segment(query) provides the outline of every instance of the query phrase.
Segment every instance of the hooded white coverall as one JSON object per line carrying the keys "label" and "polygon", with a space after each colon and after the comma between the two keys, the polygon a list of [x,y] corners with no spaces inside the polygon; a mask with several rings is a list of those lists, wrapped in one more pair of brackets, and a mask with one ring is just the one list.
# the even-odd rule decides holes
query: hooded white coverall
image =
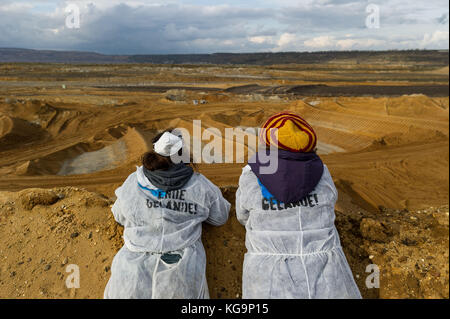
{"label": "hooded white coverall", "polygon": [[[161,299],[184,298],[189,299],[210,298],[205,274],[206,266],[206,256],[201,240],[202,225],[204,221],[217,226],[225,224],[228,218],[230,205],[222,196],[221,190],[200,174],[194,173],[186,185],[179,190],[161,193],[146,179],[141,166],[125,180],[122,186],[115,191],[117,199],[111,210],[117,222],[124,226],[124,245],[113,259],[110,278],[104,293],[104,299]],[[182,255],[177,263],[166,263],[161,257],[166,253]]]}
{"label": "hooded white coverall", "polygon": [[243,298],[247,299],[268,298],[276,299],[287,298],[297,299],[326,298],[362,298],[341,247],[339,236],[334,224],[335,217],[334,208],[338,194],[326,165],[321,179],[315,189],[301,201],[288,205],[278,202],[271,202],[264,198],[257,178],[249,166],[245,166],[241,175],[236,196],[236,206],[237,218],[246,228],[246,244],[247,252],[244,259],[243,272]]}

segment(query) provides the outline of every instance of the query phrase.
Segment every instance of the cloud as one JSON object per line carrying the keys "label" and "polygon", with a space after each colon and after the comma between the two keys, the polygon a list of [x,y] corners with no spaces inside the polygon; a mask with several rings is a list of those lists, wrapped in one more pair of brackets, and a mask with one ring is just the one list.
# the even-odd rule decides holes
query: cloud
{"label": "cloud", "polygon": [[271,36],[252,36],[254,37],[249,37],[249,41],[253,43],[260,44],[272,44],[273,42],[273,37]]}
{"label": "cloud", "polygon": [[449,13],[444,13],[443,15],[438,18],[437,19],[438,23],[439,23],[443,25],[445,25],[449,23]]}
{"label": "cloud", "polygon": [[304,45],[309,48],[316,49],[320,49],[329,48],[335,46],[335,38],[331,36],[320,36],[304,41]]}
{"label": "cloud", "polygon": [[437,48],[441,47],[445,45],[448,47],[449,39],[449,33],[450,32],[446,31],[437,30],[431,34],[427,33],[424,36],[420,45],[420,48]]}
{"label": "cloud", "polygon": [[333,50],[341,50],[364,49],[372,49],[381,46],[385,45],[385,40],[376,39],[368,38],[353,38],[352,35],[347,35],[343,38],[338,38],[331,36],[321,36],[317,37],[304,41],[304,45],[310,49]]}
{"label": "cloud", "polygon": [[[84,50],[115,54],[196,53],[314,50],[441,48],[448,48],[448,5],[446,1],[432,0],[425,2],[408,2],[404,0],[377,0],[380,7],[380,29],[369,29],[365,26],[367,2],[352,0],[282,0],[278,1],[260,0],[249,0],[245,2],[234,0],[217,0],[213,6],[208,0],[151,0],[145,1],[97,0],[58,1],[54,0],[16,1],[3,0],[0,4],[0,47],[20,47],[42,49]],[[81,29],[68,29],[65,24],[67,14],[64,10],[68,3],[76,3],[81,9]]]}
{"label": "cloud", "polygon": [[296,40],[297,38],[296,34],[290,33],[283,33],[279,38],[279,39],[277,42],[278,47],[281,48],[285,48],[292,45]]}

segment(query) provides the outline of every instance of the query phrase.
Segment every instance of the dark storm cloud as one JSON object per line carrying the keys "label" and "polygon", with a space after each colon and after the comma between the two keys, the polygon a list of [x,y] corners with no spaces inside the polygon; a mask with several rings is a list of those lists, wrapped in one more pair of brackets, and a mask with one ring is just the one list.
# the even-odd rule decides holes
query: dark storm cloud
{"label": "dark storm cloud", "polygon": [[282,8],[277,17],[282,24],[288,26],[289,31],[301,30],[316,31],[332,31],[359,28],[365,28],[366,8],[367,4],[359,2],[339,1],[331,1],[325,5],[319,6],[300,7],[292,8]]}
{"label": "dark storm cloud", "polygon": [[45,16],[26,11],[0,11],[0,25],[2,30],[0,36],[0,46],[79,49],[84,50],[92,50],[111,53],[140,53],[144,52],[153,53],[195,51],[209,50],[208,43],[217,48],[227,48],[232,42],[237,44],[248,36],[261,34],[273,34],[277,32],[264,26],[264,20],[270,19],[272,13],[267,9],[242,9],[229,7],[205,9],[200,7],[189,6],[169,5],[150,7],[141,6],[133,7],[124,4],[120,4],[111,8],[100,9],[92,5],[82,12],[80,29],[65,29],[65,15],[51,15]]}
{"label": "dark storm cloud", "polygon": [[373,49],[406,48],[425,46],[438,47],[448,44],[448,33],[444,30],[448,22],[448,5],[440,0],[430,0],[428,4],[391,0],[373,1],[379,4],[381,26],[380,30],[368,30],[365,24],[368,1],[337,0],[281,1],[250,0],[242,7],[235,2],[226,6],[227,1],[217,1],[215,6],[206,1],[196,0],[160,4],[149,1],[144,2],[137,0],[121,4],[116,0],[105,0],[95,1],[95,5],[83,0],[76,1],[81,7],[81,29],[69,29],[65,27],[65,1],[39,0],[34,1],[1,1],[0,6],[0,47],[20,47],[46,49],[85,50],[118,54],[231,52],[332,49]]}
{"label": "dark storm cloud", "polygon": [[437,19],[438,23],[445,25],[449,23],[449,13],[444,13],[442,16]]}

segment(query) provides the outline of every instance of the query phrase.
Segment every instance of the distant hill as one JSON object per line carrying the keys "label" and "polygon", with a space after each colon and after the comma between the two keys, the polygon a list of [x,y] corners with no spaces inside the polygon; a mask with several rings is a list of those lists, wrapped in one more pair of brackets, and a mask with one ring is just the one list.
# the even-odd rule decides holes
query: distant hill
{"label": "distant hill", "polygon": [[69,51],[34,50],[28,49],[6,48],[0,48],[0,62],[19,62],[42,63],[116,63],[128,63],[128,56],[121,56],[105,55],[91,52]]}
{"label": "distant hill", "polygon": [[449,62],[449,50],[417,50],[395,51],[352,51],[298,52],[262,53],[230,53],[196,54],[158,55],[107,55],[90,52],[37,50],[10,48],[0,48],[0,62],[6,63],[19,62],[44,63],[91,63],[98,64],[133,63],[178,64],[235,64],[258,65],[289,64],[293,63],[300,64],[337,62],[350,60],[362,63],[409,62],[425,63],[445,67]]}

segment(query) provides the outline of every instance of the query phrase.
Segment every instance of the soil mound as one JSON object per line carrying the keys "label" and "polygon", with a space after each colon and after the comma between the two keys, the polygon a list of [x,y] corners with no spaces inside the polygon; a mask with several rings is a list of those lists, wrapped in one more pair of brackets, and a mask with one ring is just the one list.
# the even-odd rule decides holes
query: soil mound
{"label": "soil mound", "polygon": [[448,135],[446,135],[442,132],[438,130],[427,129],[411,126],[408,131],[409,132],[401,133],[397,132],[386,135],[380,138],[373,141],[372,145],[365,149],[366,151],[381,149],[385,147],[392,146],[397,146],[416,143],[424,143],[429,142],[444,141],[448,140]]}
{"label": "soil mound", "polygon": [[165,96],[167,100],[177,102],[182,102],[186,101],[186,92],[185,90],[173,89],[167,91]]}
{"label": "soil mound", "polygon": [[21,171],[21,175],[55,175],[59,173],[63,167],[68,165],[67,162],[71,162],[77,157],[92,151],[92,146],[88,143],[78,143],[74,145],[55,152],[37,159],[28,161],[20,166],[22,167],[18,170]]}
{"label": "soil mound", "polygon": [[449,73],[449,66],[445,66],[447,67],[443,67],[432,71],[432,73],[446,75],[450,74]]}
{"label": "soil mound", "polygon": [[240,111],[236,112],[227,112],[219,114],[214,114],[209,117],[214,121],[225,124],[231,127],[236,127],[241,125],[242,119],[244,112]]}
{"label": "soil mound", "polygon": [[25,100],[16,100],[2,108],[5,113],[11,116],[35,123],[39,125],[45,129],[57,114],[58,110],[50,104],[39,100],[27,99]]}
{"label": "soil mound", "polygon": [[21,203],[23,208],[27,210],[31,210],[37,205],[49,206],[55,203],[60,199],[58,195],[53,191],[51,190],[37,189],[27,189],[18,193],[18,198]]}
{"label": "soil mound", "polygon": [[107,133],[95,136],[93,140],[76,144],[58,151],[34,160],[27,161],[19,165],[16,169],[16,174],[21,175],[75,175],[86,174],[108,170],[138,162],[143,153],[149,150],[147,142],[148,138],[144,133],[135,128],[129,128],[118,127],[109,129]]}
{"label": "soil mound", "polygon": [[57,174],[58,175],[72,175],[87,174],[114,168],[122,162],[126,161],[127,157],[126,151],[127,151],[125,142],[123,140],[119,140],[97,151],[83,153],[73,158],[64,161]]}
{"label": "soil mound", "polygon": [[[376,297],[389,299],[404,298],[448,298],[448,238],[449,234],[448,225],[448,207],[440,207],[412,212],[405,210],[401,211],[385,210],[383,214],[374,214],[363,211],[337,211],[336,223],[344,250],[362,294],[366,297]],[[368,275],[365,268],[369,265],[377,265],[380,275],[379,289],[367,289],[365,282]]]}
{"label": "soil mound", "polygon": [[[121,245],[121,232],[109,211],[110,200],[100,195],[76,188],[69,187],[49,190],[39,189],[30,189],[17,193],[0,193],[0,223],[1,235],[0,254],[2,261],[0,268],[0,298],[100,298],[108,277],[112,258]],[[76,265],[80,272],[80,289],[67,289],[66,282],[70,265]]]}
{"label": "soil mound", "polygon": [[[48,190],[42,189],[28,189],[17,193],[0,192],[0,255],[2,262],[0,269],[0,298],[101,298],[108,278],[112,259],[123,244],[121,229],[114,220],[109,208],[114,201],[101,195],[77,188],[67,187]],[[448,298],[448,284],[449,280],[448,263],[449,234],[448,229],[448,206],[417,211],[404,211],[385,210],[383,214],[368,212],[345,203],[347,196],[344,192],[336,214],[336,223],[345,253],[364,298]],[[245,249],[245,230],[236,219],[233,205],[227,225],[218,228],[204,225],[203,240],[207,254],[207,279],[212,298],[237,298],[241,297],[242,266]],[[366,285],[366,266],[376,264],[380,272],[380,288],[369,289]],[[80,289],[68,289],[66,285],[68,264],[80,267]],[[223,187],[222,191],[227,200],[234,204],[235,187]]]}
{"label": "soil mound", "polygon": [[25,100],[16,100],[8,104],[0,105],[0,111],[8,116],[26,121],[40,128],[47,133],[48,136],[60,138],[66,135],[72,136],[79,132],[79,124],[86,121],[92,115],[76,109],[73,105],[67,105],[71,109],[65,108],[66,105],[53,105],[40,100],[27,99]]}
{"label": "soil mound", "polygon": [[449,112],[438,105],[431,99],[423,95],[414,96],[405,96],[395,99],[390,100],[386,107],[388,115],[392,115],[405,117],[418,118],[423,118],[435,120],[440,120],[444,121],[449,119]]}
{"label": "soil mound", "polygon": [[0,115],[0,149],[4,150],[15,147],[44,138],[46,136],[45,132],[39,126],[18,118],[14,118],[4,115]]}

